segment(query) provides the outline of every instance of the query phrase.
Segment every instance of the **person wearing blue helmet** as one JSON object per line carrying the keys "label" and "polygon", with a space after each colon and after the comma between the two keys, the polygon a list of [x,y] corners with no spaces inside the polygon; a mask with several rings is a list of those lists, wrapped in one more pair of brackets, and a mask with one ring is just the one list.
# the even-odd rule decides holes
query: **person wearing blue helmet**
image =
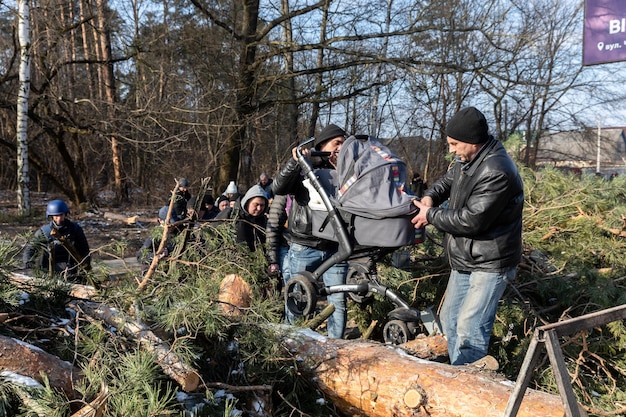
{"label": "person wearing blue helmet", "polygon": [[91,269],[91,261],[89,244],[81,226],[67,218],[70,211],[68,205],[62,200],[52,200],[46,206],[46,216],[50,223],[39,228],[25,248],[23,254],[24,267],[28,269],[33,268],[39,268],[47,270],[51,273],[60,273],[74,280],[81,279],[80,269],[87,271]]}

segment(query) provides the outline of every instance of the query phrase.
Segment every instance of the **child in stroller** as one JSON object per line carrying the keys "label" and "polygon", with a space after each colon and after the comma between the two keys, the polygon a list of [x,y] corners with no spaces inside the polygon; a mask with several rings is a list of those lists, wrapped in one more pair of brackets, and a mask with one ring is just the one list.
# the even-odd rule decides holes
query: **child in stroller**
{"label": "child in stroller", "polygon": [[[313,271],[292,271],[292,277],[285,287],[286,308],[296,316],[307,316],[313,313],[319,297],[342,292],[357,302],[362,302],[374,294],[378,294],[389,299],[397,308],[388,313],[389,320],[384,327],[383,334],[386,343],[399,344],[414,338],[419,330],[421,312],[413,307],[398,294],[378,281],[376,263],[385,255],[402,246],[418,243],[424,231],[414,229],[410,221],[416,209],[412,202],[413,197],[404,191],[404,180],[406,176],[406,166],[375,138],[364,136],[349,136],[340,150],[336,170],[315,169],[300,150],[314,139],[302,142],[297,148],[298,162],[305,176],[311,199],[309,203],[312,213],[314,236],[338,242],[340,250]],[[335,264],[347,260],[351,261],[346,284],[325,287],[319,277]],[[314,151],[311,156],[323,156]]]}

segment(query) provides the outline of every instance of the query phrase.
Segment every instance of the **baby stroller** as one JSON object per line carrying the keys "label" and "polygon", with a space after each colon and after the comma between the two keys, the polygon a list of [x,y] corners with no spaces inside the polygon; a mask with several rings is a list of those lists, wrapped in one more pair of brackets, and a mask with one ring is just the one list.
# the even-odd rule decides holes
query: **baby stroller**
{"label": "baby stroller", "polygon": [[[313,138],[298,144],[297,155],[311,199],[309,203],[312,213],[313,232],[315,236],[338,242],[339,250],[313,271],[295,271],[294,275],[286,285],[285,292],[286,307],[296,316],[307,316],[314,312],[318,298],[341,292],[346,293],[354,302],[362,303],[377,294],[390,300],[397,307],[388,313],[389,321],[384,325],[383,334],[385,343],[400,344],[415,338],[420,328],[422,312],[412,307],[396,292],[379,282],[376,264],[384,256],[403,246],[422,242],[423,230],[415,230],[410,221],[417,209],[412,203],[413,196],[404,193],[404,180],[406,176],[406,166],[375,138],[361,135],[348,137],[339,152],[337,170],[314,170],[309,160],[302,154],[301,149],[311,142]],[[320,276],[335,264],[346,260],[351,261],[345,285],[325,286]],[[329,156],[329,153],[312,151],[311,156]]]}

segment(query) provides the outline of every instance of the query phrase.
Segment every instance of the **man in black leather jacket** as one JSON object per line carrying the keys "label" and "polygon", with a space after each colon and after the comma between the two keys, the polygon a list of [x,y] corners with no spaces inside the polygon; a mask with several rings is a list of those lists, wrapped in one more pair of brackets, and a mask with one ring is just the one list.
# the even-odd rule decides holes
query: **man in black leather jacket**
{"label": "man in black leather jacket", "polygon": [[[500,142],[489,135],[486,119],[480,111],[472,107],[459,110],[450,120],[446,129],[449,150],[456,155],[456,161],[445,175],[433,184],[415,204],[420,210],[413,220],[416,228],[431,224],[445,233],[445,248],[452,269],[440,317],[447,338],[450,361],[452,365],[461,365],[478,361],[487,356],[488,348],[498,303],[509,281],[514,279],[522,250],[522,231],[523,185],[516,166]],[[447,207],[439,207],[445,200],[449,200]]]}
{"label": "man in black leather jacket", "polygon": [[[292,151],[292,156],[275,177],[271,187],[275,195],[292,195],[292,202],[288,218],[288,229],[290,237],[290,246],[287,257],[288,266],[283,273],[283,277],[285,284],[294,275],[301,271],[313,271],[324,261],[333,255],[338,249],[339,244],[312,236],[312,226],[311,209],[308,205],[310,198],[309,193],[303,182],[304,178],[301,172],[295,147]],[[347,134],[344,130],[332,124],[322,130],[314,142],[314,149],[331,152],[331,156],[323,159],[313,166],[317,168],[335,168],[338,154]],[[327,325],[328,336],[332,338],[343,338],[347,319],[345,293],[337,293],[327,296],[328,303],[335,305],[335,312],[329,317]],[[341,262],[328,269],[322,276],[325,286],[345,284],[347,269],[347,262]],[[294,317],[286,307],[287,322],[293,323]],[[309,156],[310,150],[302,150],[305,156]]]}

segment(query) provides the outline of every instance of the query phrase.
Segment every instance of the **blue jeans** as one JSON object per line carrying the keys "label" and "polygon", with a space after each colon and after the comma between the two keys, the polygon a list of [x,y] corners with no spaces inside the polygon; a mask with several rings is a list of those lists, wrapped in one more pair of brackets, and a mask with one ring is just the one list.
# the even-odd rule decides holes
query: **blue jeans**
{"label": "blue jeans", "polygon": [[440,315],[443,331],[447,338],[449,358],[452,365],[461,365],[474,362],[488,354],[489,342],[499,300],[503,293],[508,282],[514,279],[517,269],[513,267],[505,271],[497,273],[475,271],[471,272],[452,270],[450,276]]}
{"label": "blue jeans", "polygon": [[[299,271],[314,271],[323,261],[327,259],[335,253],[335,251],[324,251],[295,243],[292,243],[289,248],[287,264],[283,276],[285,285],[292,276],[296,276]],[[327,320],[328,337],[333,338],[343,338],[347,320],[345,293],[335,293],[327,296],[327,301],[335,306],[335,311]],[[340,285],[345,284],[348,267],[347,262],[342,262],[331,266],[322,276],[323,281],[325,286]],[[286,321],[293,324],[295,318],[288,308],[286,308]]]}

